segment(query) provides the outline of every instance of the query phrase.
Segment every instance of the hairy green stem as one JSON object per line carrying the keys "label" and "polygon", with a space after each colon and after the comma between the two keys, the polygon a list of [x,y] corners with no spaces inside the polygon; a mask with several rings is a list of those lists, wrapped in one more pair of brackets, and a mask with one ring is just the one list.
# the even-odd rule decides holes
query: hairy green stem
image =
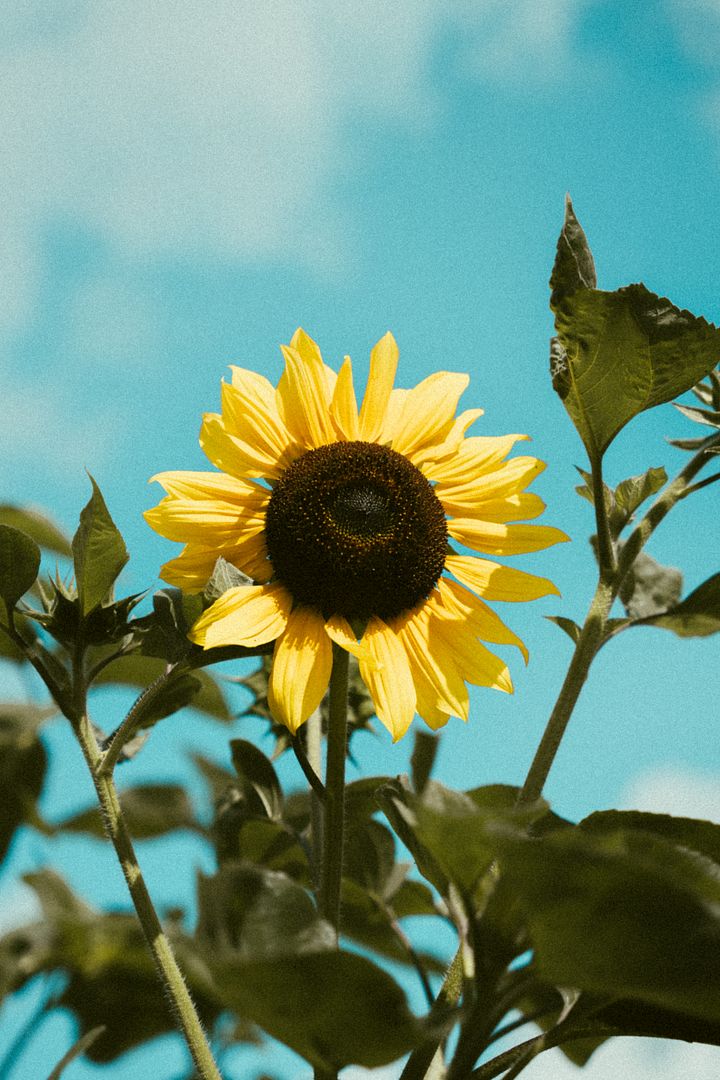
{"label": "hairy green stem", "polygon": [[[428,1020],[439,1019],[459,1002],[464,986],[464,976],[461,947],[456,954],[447,971],[442,985],[429,1014]],[[434,1039],[420,1045],[411,1054],[400,1076],[400,1080],[424,1080],[442,1040]]]}
{"label": "hairy green stem", "polygon": [[102,756],[86,708],[86,688],[82,668],[82,648],[78,646],[73,664],[76,720],[73,726],[88,766],[100,805],[105,830],[114,847],[140,923],[159,975],[176,1014],[177,1019],[188,1046],[200,1080],[222,1080],[221,1076],[187,987],[154,907],[141,872],[112,777],[99,772]]}
{"label": "hairy green stem", "polygon": [[324,844],[321,891],[321,911],[339,937],[340,925],[340,901],[344,838],[344,815],[345,769],[347,746],[348,653],[337,645],[333,643],[333,663],[329,694],[329,715],[327,739],[327,757],[325,789]]}
{"label": "hairy green stem", "polygon": [[112,735],[106,750],[102,756],[97,767],[98,775],[110,775],[115,767],[124,747],[133,736],[141,725],[144,716],[172,679],[178,675],[178,665],[173,665],[148,686],[143,691],[133,704],[125,718]]}

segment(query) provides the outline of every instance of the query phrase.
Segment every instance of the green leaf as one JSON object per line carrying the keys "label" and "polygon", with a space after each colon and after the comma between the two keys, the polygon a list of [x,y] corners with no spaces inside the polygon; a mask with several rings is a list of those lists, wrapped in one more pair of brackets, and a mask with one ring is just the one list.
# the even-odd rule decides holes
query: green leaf
{"label": "green leaf", "polygon": [[[203,832],[198,824],[191,801],[184,788],[173,784],[147,784],[127,788],[120,794],[120,803],[128,828],[135,839],[141,840],[160,836],[177,829],[188,829]],[[93,807],[58,823],[57,829],[61,831],[83,833],[104,838],[105,832],[98,808]]]}
{"label": "green leaf", "polygon": [[198,887],[199,916],[198,939],[212,957],[224,961],[267,959],[335,949],[335,934],[330,924],[320,917],[313,901],[305,889],[283,873],[242,862],[224,864],[213,878],[200,875]]}
{"label": "green leaf", "polygon": [[94,479],[90,476],[92,487],[92,496],[80,515],[80,522],[72,542],[73,559],[82,614],[86,615],[105,600],[110,594],[114,583],[129,557],[122,537],[110,515],[102,495]]}
{"label": "green leaf", "polygon": [[501,871],[527,924],[539,973],[545,981],[594,993],[634,999],[716,1023],[720,1021],[720,988],[714,974],[720,962],[720,866],[707,858],[643,829],[592,830],[572,828],[553,832],[535,841],[506,835],[498,843]]}
{"label": "green leaf", "polygon": [[[133,653],[118,658],[103,668],[94,681],[94,686],[116,684],[137,687],[143,689],[152,683],[166,671],[166,664],[158,658],[142,655],[138,653]],[[192,707],[222,722],[230,722],[232,717],[222,688],[209,672],[196,669],[191,677],[199,685],[188,702]]]}
{"label": "green leaf", "polygon": [[251,788],[259,798],[268,817],[276,819],[281,818],[283,800],[282,791],[275,771],[270,761],[258,748],[248,741],[237,739],[230,742],[233,765],[241,782]]}
{"label": "green leaf", "polygon": [[720,428],[720,411],[700,409],[702,408],[685,406],[677,402],[673,402],[674,406],[687,418],[695,422],[714,428]]}
{"label": "green leaf", "polygon": [[250,818],[241,805],[231,799],[222,802],[212,827],[212,836],[215,844],[218,864],[222,865],[239,859],[257,866],[280,872],[304,885],[310,885],[311,879],[308,857],[297,836],[286,824],[266,818]]}
{"label": "green leaf", "polygon": [[[343,915],[343,934],[368,949],[372,950],[387,959],[407,965],[414,964],[415,960],[393,925],[396,916],[392,908],[385,904],[372,892],[346,877],[342,884],[341,906]],[[446,969],[446,963],[421,951],[418,956],[425,970],[437,974],[443,974]],[[437,911],[433,909],[432,914],[437,915]]]}
{"label": "green leaf", "polygon": [[643,620],[660,612],[664,612],[676,605],[682,589],[682,572],[676,568],[664,566],[644,552],[640,552],[622,583],[619,594],[628,615],[634,620]]}
{"label": "green leaf", "polygon": [[579,823],[579,829],[597,833],[611,833],[622,828],[650,832],[683,847],[690,848],[720,864],[720,825],[710,821],[637,811],[621,811],[612,810],[593,813]]}
{"label": "green leaf", "polygon": [[17,828],[24,823],[39,824],[36,806],[43,786],[47,765],[46,751],[38,736],[39,727],[55,710],[12,703],[0,703],[0,789],[2,796],[0,803],[0,860],[4,859]]}
{"label": "green leaf", "polygon": [[551,302],[558,336],[551,350],[552,381],[586,447],[591,461],[598,461],[616,434],[638,413],[688,391],[714,368],[720,354],[720,332],[712,324],[672,305],[667,299],[654,295],[639,283],[611,292],[602,292],[595,287],[594,268],[584,235],[568,203],[551,280]]}
{"label": "green leaf", "polygon": [[40,547],[64,556],[69,556],[71,552],[70,542],[63,532],[44,514],[32,508],[18,506],[11,504],[0,504],[0,524],[12,527],[21,531],[35,541]]}
{"label": "green leaf", "polygon": [[315,1067],[332,1071],[353,1064],[375,1069],[399,1058],[426,1036],[426,1031],[410,1012],[403,992],[390,976],[362,956],[342,951],[326,951],[252,962],[224,961],[212,963],[215,982],[227,1006],[255,1022],[273,1037],[284,1043]]}
{"label": "green leaf", "polygon": [[547,620],[552,622],[562,629],[576,645],[578,641],[581,633],[581,627],[573,620],[569,618],[561,616],[544,616]]}
{"label": "green leaf", "polygon": [[550,280],[551,293],[551,307],[555,307],[566,295],[571,295],[581,287],[596,289],[597,280],[594,262],[585,234],[575,215],[570,196],[566,194],[564,223],[558,240],[556,257]]}
{"label": "green leaf", "polygon": [[616,538],[631,519],[636,509],[648,498],[662,488],[667,481],[667,473],[663,467],[648,469],[645,473],[631,477],[619,484],[613,494],[613,507],[611,511],[610,520],[612,535]]}
{"label": "green leaf", "polygon": [[[58,1004],[75,1013],[83,1033],[103,1024],[106,1030],[87,1051],[87,1056],[96,1063],[108,1062],[140,1043],[176,1029],[176,1023],[160,986],[154,964],[136,917],[128,914],[98,912],[78,898],[62,879],[51,871],[42,871],[25,877],[39,895],[43,910],[40,937],[33,943],[32,933],[28,938],[24,964],[32,973],[62,971],[68,981]],[[202,1019],[209,1027],[219,1013],[220,1007],[207,968],[191,939],[171,925],[167,929],[176,955]]]}
{"label": "green leaf", "polygon": [[681,637],[697,637],[708,636],[720,630],[720,572],[705,581],[682,601],[664,611],[633,621],[632,625],[648,625],[670,630]]}
{"label": "green leaf", "polygon": [[17,602],[35,582],[39,571],[41,558],[39,546],[29,536],[12,526],[0,524],[0,596],[9,608],[13,608]]}

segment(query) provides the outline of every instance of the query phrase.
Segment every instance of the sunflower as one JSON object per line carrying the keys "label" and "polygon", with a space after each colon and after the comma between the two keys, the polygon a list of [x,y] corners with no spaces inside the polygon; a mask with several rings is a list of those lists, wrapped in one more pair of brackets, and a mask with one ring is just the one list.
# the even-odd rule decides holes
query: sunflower
{"label": "sunflower", "polygon": [[274,717],[295,732],[318,706],[330,681],[333,642],[356,656],[379,718],[397,741],[407,730],[416,712],[434,730],[454,716],[468,719],[468,683],[513,692],[508,667],[482,643],[515,645],[528,661],[525,646],[484,601],[525,601],[558,592],[550,581],[450,547],[449,540],[486,557],[534,552],[568,538],[558,528],[522,523],[541,514],[545,503],[525,489],[545,466],[532,456],[506,457],[523,435],[466,436],[482,409],[454,414],[470,378],[462,373],[436,372],[410,390],[393,389],[399,350],[390,332],[372,348],[367,389],[358,411],[349,356],[337,374],[326,365],[315,342],[299,328],[283,352],[286,367],[277,387],[253,371],[232,366],[232,380],[221,384],[222,412],[204,416],[199,443],[218,472],[164,472],[155,476],[168,495],[144,516],[153,529],[168,539],[186,543],[182,553],[162,567],[162,579],[189,592],[202,592],[220,556],[241,570],[255,583],[230,588],[203,613],[190,632],[191,640],[206,649],[229,645],[256,646],[275,641],[268,698]]}

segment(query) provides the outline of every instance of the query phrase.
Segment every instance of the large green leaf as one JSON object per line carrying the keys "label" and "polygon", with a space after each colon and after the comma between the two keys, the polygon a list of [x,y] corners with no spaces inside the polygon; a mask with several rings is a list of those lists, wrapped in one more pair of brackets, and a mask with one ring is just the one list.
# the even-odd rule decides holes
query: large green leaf
{"label": "large green leaf", "polygon": [[578,825],[583,830],[601,833],[611,833],[619,829],[628,829],[646,831],[660,836],[674,844],[690,848],[720,864],[720,825],[706,820],[629,810],[625,811],[610,810],[592,813]]}
{"label": "large green leaf", "polygon": [[528,930],[540,976],[548,982],[621,998],[628,998],[714,1023],[720,1022],[720,984],[716,978],[720,957],[720,866],[709,858],[647,830],[574,828],[553,832],[539,839],[523,839],[506,835],[497,841],[502,876],[512,890]]}
{"label": "large green leaf", "polygon": [[129,558],[123,539],[111,517],[99,488],[91,476],[92,490],[91,498],[80,514],[80,523],[72,541],[72,549],[77,586],[83,615],[87,614],[104,601],[109,595],[116,579]]}
{"label": "large green leaf", "polygon": [[352,1063],[373,1069],[396,1060],[424,1038],[427,1032],[410,1012],[403,992],[389,975],[362,956],[342,951],[325,951],[257,961],[217,960],[212,964],[215,983],[226,1005],[241,1015],[251,1020],[306,1059],[314,1067],[337,1071]]}
{"label": "large green leaf", "polygon": [[593,262],[582,231],[568,203],[553,273],[551,302],[558,336],[552,351],[553,384],[583,440],[591,460],[598,461],[619,430],[639,412],[668,401],[690,389],[715,367],[720,357],[720,331],[710,323],[674,306],[671,302],[652,293],[639,283],[609,293],[595,288]]}
{"label": "large green leaf", "polygon": [[28,535],[11,526],[0,524],[0,596],[11,609],[35,582],[39,571],[41,558],[39,546]]}
{"label": "large green leaf", "polygon": [[70,541],[60,529],[43,513],[33,508],[23,507],[11,504],[0,504],[0,524],[11,526],[23,532],[29,536],[42,548],[64,556],[69,556],[71,552]]}
{"label": "large green leaf", "polygon": [[261,801],[264,811],[269,818],[280,819],[282,812],[283,797],[281,787],[274,769],[268,758],[253,744],[245,740],[235,739],[230,742],[232,759],[240,784],[251,789]]}

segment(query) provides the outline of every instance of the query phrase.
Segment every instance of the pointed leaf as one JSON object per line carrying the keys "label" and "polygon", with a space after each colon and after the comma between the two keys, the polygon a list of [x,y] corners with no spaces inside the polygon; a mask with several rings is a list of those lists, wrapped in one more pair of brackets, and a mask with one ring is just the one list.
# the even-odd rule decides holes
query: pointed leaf
{"label": "pointed leaf", "polygon": [[439,746],[439,737],[435,734],[426,732],[419,728],[416,731],[413,751],[411,759],[411,775],[414,789],[417,794],[421,795],[429,779]]}
{"label": "pointed leaf", "polygon": [[561,616],[544,616],[547,620],[552,622],[562,629],[570,638],[576,644],[581,634],[581,628],[575,621],[569,618]]}
{"label": "pointed leaf", "polygon": [[674,406],[687,418],[701,424],[715,428],[720,428],[720,411],[707,410],[695,407],[685,406],[677,402],[673,402]]}
{"label": "pointed leaf", "polygon": [[219,557],[216,562],[211,576],[205,588],[204,593],[208,600],[214,601],[230,589],[237,586],[254,584],[254,580],[223,558]]}
{"label": "pointed leaf", "polygon": [[663,467],[648,469],[645,473],[631,477],[620,483],[614,491],[613,506],[611,513],[611,527],[613,535],[616,538],[629,521],[637,508],[648,498],[662,488],[667,481],[667,473]]}
{"label": "pointed leaf", "polygon": [[0,596],[11,609],[35,582],[40,568],[40,550],[35,541],[23,532],[11,526],[0,524]]}
{"label": "pointed leaf", "polygon": [[581,287],[592,289],[596,288],[597,280],[594,262],[585,234],[575,215],[570,196],[566,194],[564,223],[558,241],[555,261],[550,280],[551,294],[551,306],[554,308],[564,296],[574,293]]}
{"label": "pointed leaf", "polygon": [[[146,688],[165,672],[166,664],[158,658],[143,655],[138,652],[120,657],[104,667],[95,680],[93,685],[119,684],[141,688]],[[210,673],[202,670],[195,670],[191,678],[200,684],[190,700],[191,707],[223,722],[229,722],[232,718],[226,699],[221,686]]]}
{"label": "pointed leaf", "polygon": [[83,615],[86,615],[108,597],[114,583],[129,557],[122,537],[110,515],[102,495],[94,479],[90,477],[93,491],[89,501],[80,514],[80,523],[72,542],[74,566]]}

